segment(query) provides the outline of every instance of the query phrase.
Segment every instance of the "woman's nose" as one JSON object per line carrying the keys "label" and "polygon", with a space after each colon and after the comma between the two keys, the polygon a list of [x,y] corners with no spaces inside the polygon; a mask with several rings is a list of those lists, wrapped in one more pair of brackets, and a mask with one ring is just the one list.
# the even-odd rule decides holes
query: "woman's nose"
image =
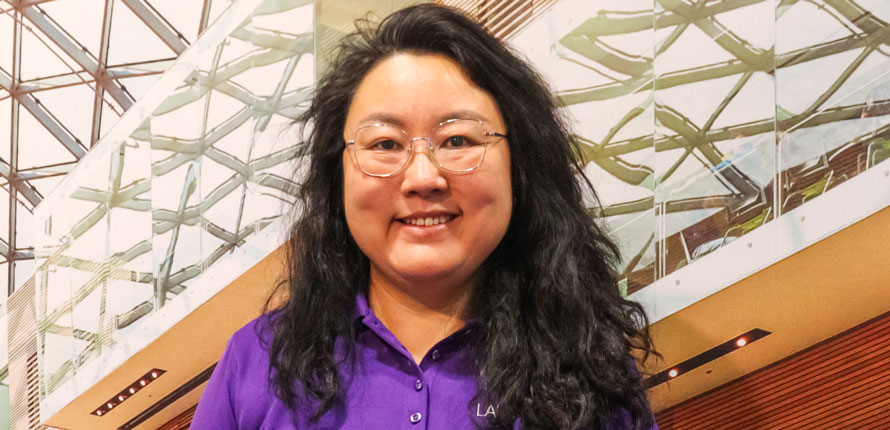
{"label": "woman's nose", "polygon": [[408,163],[403,172],[403,180],[401,186],[403,193],[408,194],[428,195],[434,193],[443,191],[448,188],[448,183],[440,168],[434,160],[426,139],[416,139],[411,142],[413,148]]}

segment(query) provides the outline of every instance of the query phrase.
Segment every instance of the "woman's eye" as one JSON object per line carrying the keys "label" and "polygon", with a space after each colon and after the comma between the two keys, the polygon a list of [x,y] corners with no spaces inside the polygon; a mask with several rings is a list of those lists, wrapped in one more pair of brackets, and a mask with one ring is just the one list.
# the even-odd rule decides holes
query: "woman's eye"
{"label": "woman's eye", "polygon": [[393,140],[383,140],[378,142],[371,146],[371,149],[388,151],[392,151],[401,149],[401,145],[397,142]]}
{"label": "woman's eye", "polygon": [[469,146],[471,145],[471,141],[467,138],[463,136],[452,136],[445,139],[445,140],[441,146],[444,148],[459,148]]}

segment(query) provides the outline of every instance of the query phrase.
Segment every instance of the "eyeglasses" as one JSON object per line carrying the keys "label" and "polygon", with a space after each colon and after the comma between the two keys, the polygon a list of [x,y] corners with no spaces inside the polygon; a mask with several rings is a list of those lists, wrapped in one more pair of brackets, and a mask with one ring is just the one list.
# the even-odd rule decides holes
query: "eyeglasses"
{"label": "eyeglasses", "polygon": [[479,167],[484,160],[488,145],[499,138],[507,138],[505,134],[485,130],[481,121],[473,119],[450,119],[439,124],[431,130],[428,137],[409,137],[406,131],[393,125],[377,123],[359,127],[356,131],[353,139],[345,142],[346,146],[352,148],[354,158],[360,169],[367,175],[377,177],[388,177],[400,173],[408,164],[413,152],[415,140],[426,140],[432,160],[442,169],[452,172],[469,172]]}

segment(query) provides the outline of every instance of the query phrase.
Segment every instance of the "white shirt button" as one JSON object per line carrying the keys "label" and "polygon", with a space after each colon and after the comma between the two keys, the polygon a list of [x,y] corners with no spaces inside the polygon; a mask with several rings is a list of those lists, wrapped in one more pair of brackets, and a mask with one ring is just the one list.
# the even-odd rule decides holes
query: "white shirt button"
{"label": "white shirt button", "polygon": [[441,355],[439,351],[440,350],[433,350],[431,356],[434,361],[439,359]]}
{"label": "white shirt button", "polygon": [[410,416],[410,421],[415,424],[421,421],[422,417],[421,413],[417,412]]}
{"label": "white shirt button", "polygon": [[415,383],[415,388],[417,391],[421,391],[423,387],[423,382],[419,379],[417,379]]}

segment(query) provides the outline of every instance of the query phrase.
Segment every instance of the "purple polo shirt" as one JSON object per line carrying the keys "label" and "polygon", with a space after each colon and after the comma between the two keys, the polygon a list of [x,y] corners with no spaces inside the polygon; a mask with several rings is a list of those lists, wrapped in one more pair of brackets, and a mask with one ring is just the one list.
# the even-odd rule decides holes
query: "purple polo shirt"
{"label": "purple polo shirt", "polygon": [[[287,408],[274,394],[269,384],[268,346],[271,342],[270,317],[264,315],[246,325],[232,336],[203,393],[190,428],[194,430],[295,430],[300,429],[475,430],[474,421],[483,422],[485,416],[496,414],[496,407],[482,402],[469,404],[476,391],[476,374],[466,346],[477,325],[472,323],[439,342],[428,352],[418,365],[407,350],[373,313],[364,294],[357,297],[356,314],[361,323],[357,333],[356,352],[356,367],[341,367],[346,395],[341,405],[334,407],[315,424],[309,421],[315,405],[298,406],[293,418]],[[610,430],[630,429],[628,415],[623,410],[611,419]],[[516,429],[522,428],[517,421]]]}

